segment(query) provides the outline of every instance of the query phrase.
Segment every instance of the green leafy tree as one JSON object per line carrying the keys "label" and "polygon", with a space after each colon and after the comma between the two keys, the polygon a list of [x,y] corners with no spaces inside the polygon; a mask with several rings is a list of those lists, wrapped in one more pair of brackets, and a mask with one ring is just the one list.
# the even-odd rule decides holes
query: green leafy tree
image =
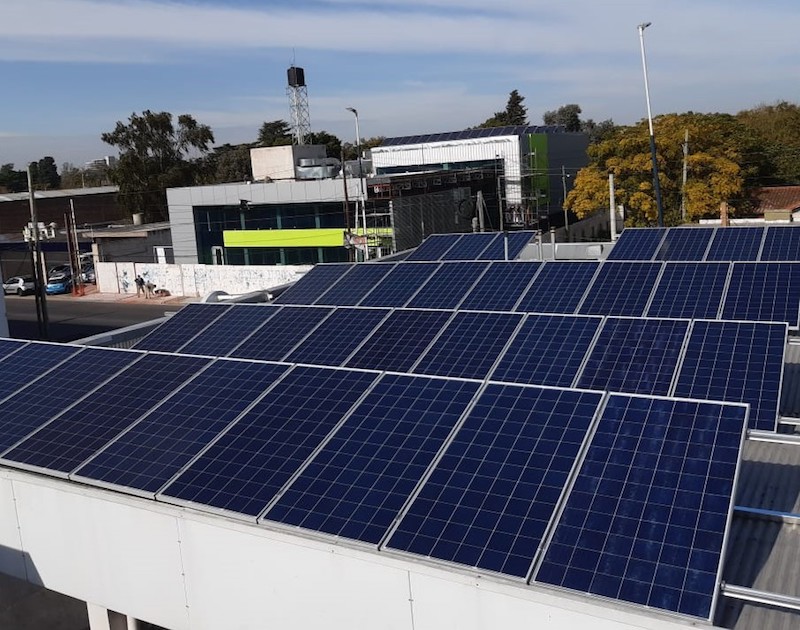
{"label": "green leafy tree", "polygon": [[[373,137],[362,139],[360,147],[362,152],[366,152],[372,148],[381,145],[385,139],[385,136],[376,136]],[[358,156],[358,150],[355,144],[346,141],[342,146],[346,160],[356,160]]]}
{"label": "green leafy tree", "polygon": [[8,163],[0,166],[0,190],[11,193],[27,191],[27,171],[16,171],[13,163]]}
{"label": "green leafy tree", "polygon": [[528,124],[527,107],[523,104],[525,97],[520,95],[516,89],[510,93],[505,110],[500,112],[496,112],[493,116],[479,125],[480,128],[507,126],[517,125],[523,126]]}
{"label": "green leafy tree", "polygon": [[563,125],[568,132],[578,132],[582,130],[580,115],[582,111],[581,107],[576,104],[568,104],[558,108],[557,110],[547,111],[543,114],[543,121],[545,125]]}
{"label": "green leafy tree", "polygon": [[250,155],[251,144],[243,144],[235,145],[225,144],[214,148],[212,152],[205,156],[202,161],[202,181],[206,184],[214,184],[249,181],[253,179]]}
{"label": "green leafy tree", "polygon": [[260,146],[279,146],[292,144],[292,135],[289,123],[284,120],[276,120],[263,123],[259,130],[257,141]]}
{"label": "green leafy tree", "polygon": [[55,161],[52,157],[48,156],[31,163],[31,174],[34,188],[38,190],[51,190],[60,188],[61,180],[56,166]]}
{"label": "green leafy tree", "polygon": [[305,139],[307,144],[316,145],[325,145],[327,156],[339,159],[341,153],[342,145],[341,140],[337,137],[323,130],[324,131],[314,132],[310,133]]}
{"label": "green leafy tree", "polygon": [[83,174],[81,170],[69,162],[63,162],[61,169],[61,185],[62,189],[76,189],[84,186]]}
{"label": "green leafy tree", "polygon": [[199,157],[207,153],[215,138],[209,126],[199,124],[190,114],[178,115],[177,125],[173,125],[173,115],[167,112],[156,113],[146,110],[140,115],[132,113],[127,124],[117,121],[114,131],[102,133],[101,139],[106,143],[118,148],[120,155],[115,167],[111,171],[112,180],[119,186],[119,202],[132,213],[142,213],[148,222],[166,220],[168,215],[166,203],[166,188],[188,186],[195,184],[199,174]]}
{"label": "green leafy tree", "polygon": [[[758,181],[759,167],[747,161],[746,157],[758,149],[758,141],[732,116],[721,114],[690,114],[672,114],[658,117],[655,121],[659,177],[667,224],[674,225],[681,222],[680,209],[683,153],[682,146],[685,131],[689,130],[692,148],[687,162],[688,176],[685,192],[687,219],[691,221],[704,217],[718,216],[720,202],[730,202],[734,213],[742,214],[747,211],[749,191]],[[646,120],[634,126],[616,128],[610,137],[589,147],[590,165],[577,173],[574,187],[567,197],[566,205],[581,218],[609,206],[608,173],[614,173],[616,201],[625,205],[628,225],[652,225],[656,222],[657,212],[653,191],[649,136]]]}
{"label": "green leafy tree", "polygon": [[760,138],[764,144],[765,157],[772,165],[770,176],[764,183],[781,184],[800,184],[800,105],[782,101],[775,104],[758,106],[738,113],[736,118]]}

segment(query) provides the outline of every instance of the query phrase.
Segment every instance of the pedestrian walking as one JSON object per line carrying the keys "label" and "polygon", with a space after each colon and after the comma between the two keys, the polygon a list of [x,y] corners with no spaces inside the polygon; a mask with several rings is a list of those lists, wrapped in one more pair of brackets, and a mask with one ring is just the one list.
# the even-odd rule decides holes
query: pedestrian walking
{"label": "pedestrian walking", "polygon": [[135,279],[136,289],[137,287],[137,297],[140,297],[143,293],[147,298],[145,288],[145,282],[141,275],[137,275]]}
{"label": "pedestrian walking", "polygon": [[145,296],[147,300],[151,297],[155,297],[154,291],[155,289],[155,284],[151,280],[147,280],[145,287]]}

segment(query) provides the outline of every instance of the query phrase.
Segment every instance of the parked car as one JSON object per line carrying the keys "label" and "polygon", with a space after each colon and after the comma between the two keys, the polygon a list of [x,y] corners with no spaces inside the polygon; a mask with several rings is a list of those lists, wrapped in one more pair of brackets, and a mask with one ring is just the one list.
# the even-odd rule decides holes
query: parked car
{"label": "parked car", "polygon": [[48,273],[48,279],[57,276],[61,275],[71,277],[72,275],[72,269],[70,265],[58,265],[51,268]]}
{"label": "parked car", "polygon": [[84,283],[95,284],[96,282],[96,277],[95,270],[93,265],[89,264],[83,266],[81,274],[81,279]]}
{"label": "parked car", "polygon": [[45,288],[46,293],[51,295],[54,294],[70,293],[72,286],[72,281],[71,276],[63,274],[57,274],[50,277]]}
{"label": "parked car", "polygon": [[4,294],[9,294],[24,295],[35,292],[35,283],[33,278],[28,276],[16,276],[18,277],[13,277],[3,282],[3,290]]}

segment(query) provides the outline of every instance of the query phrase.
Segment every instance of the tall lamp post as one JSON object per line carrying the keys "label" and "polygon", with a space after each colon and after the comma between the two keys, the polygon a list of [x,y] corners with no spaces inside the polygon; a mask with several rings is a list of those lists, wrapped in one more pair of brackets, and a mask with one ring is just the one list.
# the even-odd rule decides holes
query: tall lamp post
{"label": "tall lamp post", "polygon": [[658,172],[656,148],[650,100],[644,40],[644,30],[651,25],[651,22],[646,22],[638,25],[644,78],[645,93],[646,99],[649,130],[650,149],[651,153],[654,189],[658,214],[658,227],[664,227],[663,209]]}
{"label": "tall lamp post", "polygon": [[[368,251],[366,218],[362,161],[360,145],[360,139],[359,118],[357,109],[353,107],[347,107],[346,110],[353,113],[355,120],[356,142],[358,168],[359,190],[359,204],[361,208],[365,243],[363,253],[365,261],[369,256]],[[358,217],[358,209],[356,215]]]}

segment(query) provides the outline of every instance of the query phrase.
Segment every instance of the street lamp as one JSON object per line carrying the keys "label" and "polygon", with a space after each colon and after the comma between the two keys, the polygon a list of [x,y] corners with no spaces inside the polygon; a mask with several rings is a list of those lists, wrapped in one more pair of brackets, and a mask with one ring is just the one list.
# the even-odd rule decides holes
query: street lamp
{"label": "street lamp", "polygon": [[651,22],[646,22],[638,25],[644,78],[645,93],[646,99],[649,128],[649,135],[652,163],[653,179],[658,215],[658,226],[663,227],[664,223],[663,214],[663,210],[658,172],[655,140],[650,100],[644,40],[644,30],[651,25]]}
{"label": "street lamp", "polygon": [[[356,142],[359,185],[359,202],[361,206],[363,223],[365,244],[364,249],[364,260],[368,259],[368,246],[366,241],[367,235],[367,230],[365,209],[362,159],[360,145],[360,139],[359,118],[357,109],[353,107],[347,107],[346,110],[353,113],[355,120]],[[358,222],[358,210],[356,213],[356,226]]]}

